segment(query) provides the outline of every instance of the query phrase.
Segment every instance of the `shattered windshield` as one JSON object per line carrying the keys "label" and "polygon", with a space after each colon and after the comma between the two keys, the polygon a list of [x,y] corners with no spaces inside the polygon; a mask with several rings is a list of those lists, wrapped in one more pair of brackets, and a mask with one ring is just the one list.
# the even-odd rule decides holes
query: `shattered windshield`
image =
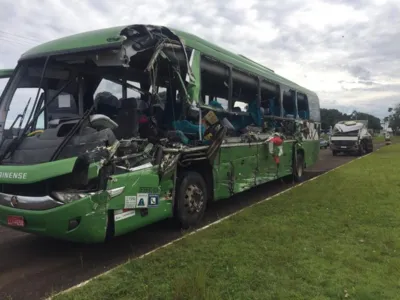
{"label": "shattered windshield", "polygon": [[[1,102],[1,119],[4,127],[0,147],[0,163],[8,160],[12,163],[42,162],[74,156],[83,151],[83,144],[89,148],[99,145],[111,145],[117,139],[128,139],[152,135],[156,129],[177,120],[182,109],[178,106],[182,104],[180,84],[176,78],[151,78],[141,70],[132,68],[131,73],[127,74],[125,68],[118,66],[97,66],[87,61],[87,54],[83,53],[81,62],[77,63],[61,56],[49,59],[46,65],[44,59],[27,61],[20,64]],[[49,151],[40,158],[32,159],[33,148],[37,151],[43,148]],[[172,99],[167,106],[167,98]],[[166,115],[164,109],[170,110]]]}

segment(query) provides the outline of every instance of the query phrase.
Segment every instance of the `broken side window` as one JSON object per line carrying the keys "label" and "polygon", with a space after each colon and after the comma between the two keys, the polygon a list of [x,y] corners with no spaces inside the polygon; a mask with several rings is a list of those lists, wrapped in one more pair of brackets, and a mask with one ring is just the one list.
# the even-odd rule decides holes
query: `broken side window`
{"label": "broken side window", "polygon": [[268,83],[264,81],[261,81],[261,106],[264,110],[264,115],[271,116],[281,116],[280,93],[279,85],[275,84]]}
{"label": "broken side window", "polygon": [[258,83],[257,78],[234,69],[233,70],[233,81],[232,79],[233,84],[232,88],[233,112],[249,112],[249,104],[252,104],[253,102],[257,102]]}
{"label": "broken side window", "polygon": [[216,61],[202,55],[201,60],[201,99],[203,104],[219,109],[227,110],[229,101],[229,68],[220,62]]}
{"label": "broken side window", "polygon": [[239,133],[243,131],[246,127],[254,124],[257,126],[262,126],[262,116],[259,109],[258,100],[258,81],[256,77],[250,75],[235,69],[233,69],[232,74],[232,113],[228,118],[228,119]]}
{"label": "broken side window", "polygon": [[289,90],[285,89],[283,92],[282,107],[283,105],[283,116],[286,117],[291,118],[295,118],[297,114],[296,109],[296,94],[294,90]]}
{"label": "broken side window", "polygon": [[306,95],[302,93],[298,93],[297,96],[297,102],[298,112],[299,118],[308,120],[310,117],[309,106],[308,102],[308,98]]}

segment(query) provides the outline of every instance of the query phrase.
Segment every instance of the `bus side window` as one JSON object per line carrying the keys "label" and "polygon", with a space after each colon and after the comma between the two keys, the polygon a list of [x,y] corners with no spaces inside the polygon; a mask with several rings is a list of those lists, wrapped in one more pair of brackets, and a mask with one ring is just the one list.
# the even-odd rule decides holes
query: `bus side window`
{"label": "bus side window", "polygon": [[228,67],[219,62],[213,61],[202,55],[201,60],[201,95],[203,102],[203,104],[221,108],[226,110],[228,109],[229,93],[229,71]]}
{"label": "bus side window", "polygon": [[297,98],[297,102],[298,112],[299,118],[308,120],[310,118],[309,114],[309,108],[308,99],[306,95],[301,93],[298,93]]}
{"label": "bus side window", "polygon": [[[264,115],[273,116],[280,116],[280,98],[279,89],[278,85],[275,85],[275,91],[271,91],[270,89],[263,87],[263,83],[262,81],[261,88],[261,107],[264,108]],[[271,90],[272,88],[273,87],[271,84]]]}
{"label": "bus side window", "polygon": [[233,92],[232,93],[233,103],[232,108],[233,106],[233,111],[238,112],[248,112],[249,104],[256,103],[257,99],[258,83],[257,78],[241,72],[237,70],[233,69],[233,78],[232,82],[233,84],[232,88]]}
{"label": "bus side window", "polygon": [[241,113],[236,116],[235,114],[231,115],[230,118],[234,124],[237,129],[241,129],[253,124],[261,127],[263,118],[262,113],[258,104],[258,79],[254,76],[244,73],[233,68],[232,77],[232,113]]}
{"label": "bus side window", "polygon": [[297,114],[296,109],[295,91],[291,90],[284,90],[283,95],[283,116],[286,117],[295,118]]}

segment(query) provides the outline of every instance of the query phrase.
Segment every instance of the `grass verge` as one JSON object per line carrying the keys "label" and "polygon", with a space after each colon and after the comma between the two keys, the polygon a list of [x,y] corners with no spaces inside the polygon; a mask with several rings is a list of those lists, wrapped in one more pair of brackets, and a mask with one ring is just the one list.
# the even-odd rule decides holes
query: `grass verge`
{"label": "grass verge", "polygon": [[400,269],[400,182],[398,178],[400,145],[392,145],[381,149],[371,155],[296,188],[273,199],[247,209],[231,218],[143,258],[130,261],[111,272],[92,281],[83,287],[55,297],[54,300],[117,299],[311,299],[399,299],[400,291],[399,273]]}
{"label": "grass verge", "polygon": [[[374,138],[373,136],[373,141],[375,144],[378,143],[384,143],[385,141],[385,140],[384,136],[375,136]],[[391,136],[391,142],[394,143],[400,143],[400,136]]]}

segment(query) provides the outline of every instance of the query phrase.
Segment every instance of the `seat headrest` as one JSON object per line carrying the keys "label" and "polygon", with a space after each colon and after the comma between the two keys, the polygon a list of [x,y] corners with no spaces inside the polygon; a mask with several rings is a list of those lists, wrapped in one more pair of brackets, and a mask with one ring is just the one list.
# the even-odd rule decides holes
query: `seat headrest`
{"label": "seat headrest", "polygon": [[120,103],[117,97],[112,94],[108,92],[101,92],[96,95],[95,100],[94,100],[97,113],[100,114],[109,115],[113,115],[117,114]]}

